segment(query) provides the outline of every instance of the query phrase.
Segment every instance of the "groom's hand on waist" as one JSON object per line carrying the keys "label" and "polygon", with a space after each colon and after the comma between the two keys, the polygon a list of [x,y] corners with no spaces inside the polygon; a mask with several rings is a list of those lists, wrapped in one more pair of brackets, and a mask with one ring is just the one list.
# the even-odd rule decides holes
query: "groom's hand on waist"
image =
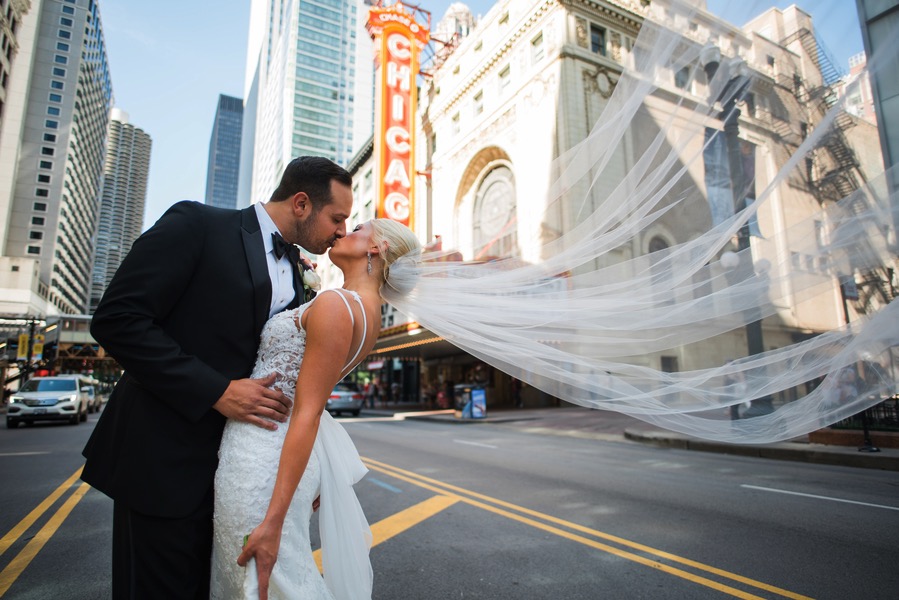
{"label": "groom's hand on waist", "polygon": [[250,379],[232,380],[222,397],[212,407],[229,419],[247,422],[269,430],[277,429],[276,422],[285,422],[292,406],[292,401],[279,391],[271,388],[276,380],[277,375],[273,374],[261,379]]}

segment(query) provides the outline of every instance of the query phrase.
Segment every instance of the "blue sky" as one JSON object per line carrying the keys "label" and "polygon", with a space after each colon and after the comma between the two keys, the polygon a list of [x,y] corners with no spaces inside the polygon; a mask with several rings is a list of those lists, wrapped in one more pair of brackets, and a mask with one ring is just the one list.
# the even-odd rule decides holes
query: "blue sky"
{"label": "blue sky", "polygon": [[[217,100],[220,93],[242,98],[250,0],[101,0],[101,13],[112,77],[116,106],[128,112],[132,123],[146,131],[153,141],[144,229],[152,225],[171,204],[183,199],[200,200],[204,198],[209,143]],[[854,0],[801,0],[787,1],[708,0],[709,10],[738,25],[772,6],[786,7],[794,3],[813,15],[819,35],[837,63],[845,70],[850,56],[863,50]],[[451,3],[447,0],[417,0],[421,7],[431,11],[436,23]],[[485,15],[494,4],[493,0],[473,0],[466,3],[475,14]]]}

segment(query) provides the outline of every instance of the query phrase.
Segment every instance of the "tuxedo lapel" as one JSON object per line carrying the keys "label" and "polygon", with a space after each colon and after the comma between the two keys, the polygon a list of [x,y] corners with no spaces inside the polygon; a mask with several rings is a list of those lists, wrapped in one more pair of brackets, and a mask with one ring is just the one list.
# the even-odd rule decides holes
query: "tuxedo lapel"
{"label": "tuxedo lapel", "polygon": [[254,312],[256,331],[261,331],[264,324],[267,320],[271,301],[272,287],[265,255],[265,249],[261,237],[259,225],[253,205],[241,211],[243,243],[254,291]]}

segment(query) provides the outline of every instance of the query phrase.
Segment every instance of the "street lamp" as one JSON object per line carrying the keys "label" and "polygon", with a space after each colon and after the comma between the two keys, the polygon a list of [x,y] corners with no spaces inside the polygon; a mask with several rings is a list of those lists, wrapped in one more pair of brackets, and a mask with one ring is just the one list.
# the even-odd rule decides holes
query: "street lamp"
{"label": "street lamp", "polygon": [[[713,105],[721,101],[722,109],[718,116],[723,122],[731,184],[733,206],[735,215],[745,207],[745,195],[748,189],[744,174],[739,134],[739,119],[741,112],[736,103],[742,100],[750,84],[749,70],[743,58],[737,57],[726,61],[728,80],[717,95],[709,100]],[[761,317],[756,309],[751,309],[749,316],[751,320],[745,325],[748,355],[752,356],[764,352]],[[710,85],[722,64],[721,50],[716,46],[710,43],[701,49],[699,59]],[[746,254],[751,257],[749,224],[747,220],[737,232],[737,251],[750,250]],[[771,396],[766,396],[755,401],[748,412],[750,416],[769,412],[773,409]]]}

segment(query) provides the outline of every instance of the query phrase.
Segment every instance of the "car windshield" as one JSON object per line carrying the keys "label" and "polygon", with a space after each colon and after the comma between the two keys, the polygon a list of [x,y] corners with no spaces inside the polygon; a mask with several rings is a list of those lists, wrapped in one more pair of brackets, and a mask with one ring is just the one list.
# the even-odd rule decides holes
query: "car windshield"
{"label": "car windshield", "polygon": [[76,381],[72,380],[44,379],[31,379],[22,386],[20,392],[44,392],[67,391],[76,391]]}
{"label": "car windshield", "polygon": [[357,385],[353,383],[341,382],[335,386],[334,391],[355,392],[360,391]]}

